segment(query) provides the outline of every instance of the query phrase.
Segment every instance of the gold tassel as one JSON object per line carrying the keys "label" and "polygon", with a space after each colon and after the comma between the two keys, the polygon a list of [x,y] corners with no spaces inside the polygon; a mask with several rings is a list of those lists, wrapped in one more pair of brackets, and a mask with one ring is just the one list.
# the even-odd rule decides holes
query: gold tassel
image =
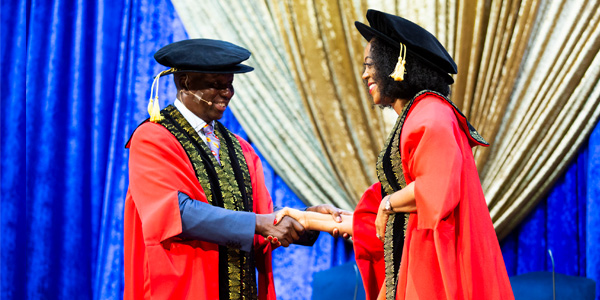
{"label": "gold tassel", "polygon": [[161,72],[154,78],[153,83],[151,87],[151,93],[148,106],[148,112],[150,116],[150,121],[156,123],[164,119],[160,113],[160,107],[158,97],[158,89],[159,85],[158,82],[160,77],[178,71],[174,67],[169,69]]}
{"label": "gold tassel", "polygon": [[156,123],[164,119],[160,112],[160,108],[158,98],[155,98],[155,101],[154,101],[152,110],[150,114],[150,121]]}
{"label": "gold tassel", "polygon": [[[156,123],[164,118],[160,115],[160,109],[158,95],[158,80],[160,76],[160,74],[155,77],[155,78],[152,85],[150,98],[148,106],[148,112],[150,116],[150,121]],[[155,85],[156,87],[156,92],[155,89]]]}
{"label": "gold tassel", "polygon": [[405,69],[406,59],[405,61],[406,53],[406,46],[402,43],[400,43],[400,51],[398,59],[398,61],[393,72],[390,76],[391,77],[396,81],[403,81],[404,79]]}
{"label": "gold tassel", "polygon": [[151,117],[152,116],[153,106],[153,100],[151,97],[148,104],[148,109],[147,107],[148,113]]}

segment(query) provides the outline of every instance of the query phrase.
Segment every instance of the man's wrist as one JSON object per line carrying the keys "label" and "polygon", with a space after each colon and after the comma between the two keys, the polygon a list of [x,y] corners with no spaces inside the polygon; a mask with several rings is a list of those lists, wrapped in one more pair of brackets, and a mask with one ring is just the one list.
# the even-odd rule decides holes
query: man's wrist
{"label": "man's wrist", "polygon": [[255,214],[256,223],[255,224],[255,234],[257,234],[262,235],[263,229],[264,216],[260,214]]}

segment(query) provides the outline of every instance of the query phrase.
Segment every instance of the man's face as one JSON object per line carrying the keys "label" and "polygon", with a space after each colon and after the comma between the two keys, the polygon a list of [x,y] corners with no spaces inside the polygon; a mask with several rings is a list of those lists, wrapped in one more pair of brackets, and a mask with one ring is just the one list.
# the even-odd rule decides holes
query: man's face
{"label": "man's face", "polygon": [[[181,100],[187,108],[207,123],[221,119],[230,101],[234,94],[234,89],[232,84],[234,76],[233,74],[217,74],[195,73],[187,73],[181,80],[181,89],[183,93]],[[191,93],[205,100],[201,101]],[[206,103],[211,101],[211,104]]]}

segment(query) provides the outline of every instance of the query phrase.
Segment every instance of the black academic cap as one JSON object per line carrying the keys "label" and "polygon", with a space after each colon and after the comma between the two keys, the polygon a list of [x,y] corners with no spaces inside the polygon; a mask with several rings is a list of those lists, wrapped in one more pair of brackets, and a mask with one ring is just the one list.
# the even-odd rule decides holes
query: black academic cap
{"label": "black academic cap", "polygon": [[225,41],[208,39],[189,39],[172,43],[165,46],[158,50],[154,55],[157,62],[173,69],[160,75],[164,75],[177,72],[221,73],[219,74],[241,73],[251,72],[255,68],[240,63],[250,58],[251,53],[246,49]]}
{"label": "black academic cap", "polygon": [[[429,32],[415,23],[398,16],[382,12],[375,10],[369,9],[366,16],[370,26],[357,21],[355,22],[355,26],[364,38],[369,41],[375,36],[392,45],[399,48],[401,42],[405,45],[408,52],[417,56],[433,67],[446,74],[457,74],[457,66],[442,44]],[[450,83],[454,82],[451,76],[447,76]]]}

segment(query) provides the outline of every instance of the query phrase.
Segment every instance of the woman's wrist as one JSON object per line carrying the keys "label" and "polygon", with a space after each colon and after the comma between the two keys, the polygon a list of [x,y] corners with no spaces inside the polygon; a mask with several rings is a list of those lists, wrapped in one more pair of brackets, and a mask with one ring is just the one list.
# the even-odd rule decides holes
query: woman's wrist
{"label": "woman's wrist", "polygon": [[382,202],[384,203],[384,207],[383,208],[384,212],[388,213],[389,214],[394,213],[394,211],[391,202],[391,195],[386,195],[388,196],[385,196]]}

